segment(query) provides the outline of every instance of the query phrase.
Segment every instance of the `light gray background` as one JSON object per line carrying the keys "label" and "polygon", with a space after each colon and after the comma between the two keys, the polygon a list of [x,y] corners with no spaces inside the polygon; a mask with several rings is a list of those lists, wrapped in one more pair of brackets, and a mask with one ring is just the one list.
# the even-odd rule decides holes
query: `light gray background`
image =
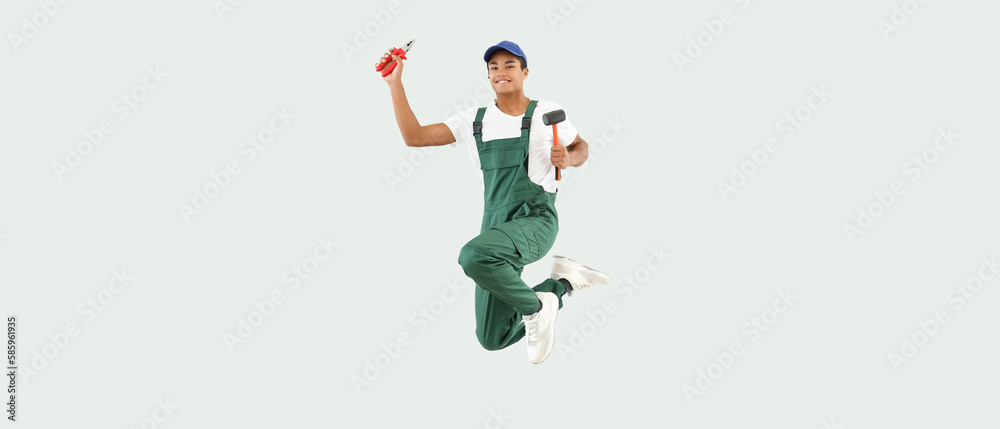
{"label": "light gray background", "polygon": [[[501,427],[996,427],[999,277],[989,282],[959,311],[946,298],[1000,248],[998,147],[999,4],[988,1],[928,1],[886,40],[878,28],[902,0],[821,2],[758,0],[745,9],[730,0],[670,2],[606,1],[505,3],[400,1],[401,11],[348,61],[342,50],[387,2],[245,1],[221,19],[210,1],[69,2],[16,53],[8,42],[0,51],[0,312],[20,315],[20,365],[27,366],[70,321],[80,324],[80,334],[21,386],[19,413],[21,427],[409,427],[496,427],[491,415],[505,415]],[[525,95],[560,102],[593,150],[587,169],[569,169],[558,203],[562,228],[553,250],[602,269],[618,280],[642,273],[653,246],[673,255],[626,299],[622,283],[570,297],[557,322],[557,340],[564,346],[606,300],[618,306],[575,352],[531,366],[521,343],[499,352],[483,351],[475,339],[472,285],[455,261],[463,243],[478,233],[482,197],[465,149],[444,148],[419,157],[399,137],[386,84],[371,68],[384,49],[417,38],[402,77],[412,106],[421,123],[439,122],[465,99],[485,105],[483,49],[503,39],[516,40],[530,57]],[[61,183],[50,166],[104,117],[114,118],[115,131]],[[177,209],[231,159],[243,169],[205,211],[186,223]],[[897,178],[908,187],[864,235],[851,243],[842,228]],[[781,146],[737,192],[725,201],[715,187],[770,136]],[[950,321],[897,372],[886,359],[938,309],[948,310]],[[692,404],[682,391],[733,341],[742,341],[747,351]],[[734,10],[736,19],[681,73],[671,58],[725,9]],[[128,118],[119,121],[109,106],[157,64],[169,75]],[[231,353],[222,337],[275,289],[287,299]],[[961,137],[916,183],[901,171],[908,159],[932,146],[937,130],[951,126]],[[238,152],[240,141],[268,125],[272,109],[284,107],[296,117],[251,163]],[[775,122],[807,100],[813,85],[835,93],[790,140],[775,131]],[[740,328],[786,288],[799,298],[758,341],[751,343]],[[310,255],[322,236],[340,246],[296,292],[289,291],[281,275]],[[76,311],[122,268],[136,278],[90,323]],[[350,382],[402,331],[413,341],[359,394]],[[465,288],[421,333],[409,317],[441,294],[451,280]],[[42,8],[33,0],[11,0],[0,5],[4,40]],[[418,163],[404,180],[391,188],[384,177],[411,155]],[[163,422],[148,420],[163,397],[178,405]],[[547,276],[548,257],[524,270],[532,285]],[[550,13],[566,13],[553,27]],[[608,120],[628,126],[615,133]]]}

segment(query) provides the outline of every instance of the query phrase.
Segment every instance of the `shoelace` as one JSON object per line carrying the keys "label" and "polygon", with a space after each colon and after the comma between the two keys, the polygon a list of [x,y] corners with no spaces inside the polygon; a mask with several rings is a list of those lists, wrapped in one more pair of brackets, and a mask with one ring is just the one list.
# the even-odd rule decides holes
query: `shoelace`
{"label": "shoelace", "polygon": [[533,345],[537,342],[538,328],[537,317],[525,320],[525,329],[526,333],[527,343]]}

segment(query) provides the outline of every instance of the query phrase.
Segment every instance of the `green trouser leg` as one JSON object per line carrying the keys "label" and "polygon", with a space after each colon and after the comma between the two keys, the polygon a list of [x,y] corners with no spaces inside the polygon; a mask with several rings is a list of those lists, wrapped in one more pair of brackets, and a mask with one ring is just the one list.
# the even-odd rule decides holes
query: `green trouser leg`
{"label": "green trouser leg", "polygon": [[521,321],[522,315],[536,312],[540,303],[535,292],[552,292],[559,298],[559,308],[562,308],[563,283],[548,278],[531,289],[521,278],[523,267],[535,260],[525,260],[518,251],[513,240],[499,229],[489,229],[466,244],[460,252],[459,261],[467,275],[474,280],[477,285],[475,297],[477,324],[477,336],[482,346],[489,350],[499,350],[519,341],[525,334]]}

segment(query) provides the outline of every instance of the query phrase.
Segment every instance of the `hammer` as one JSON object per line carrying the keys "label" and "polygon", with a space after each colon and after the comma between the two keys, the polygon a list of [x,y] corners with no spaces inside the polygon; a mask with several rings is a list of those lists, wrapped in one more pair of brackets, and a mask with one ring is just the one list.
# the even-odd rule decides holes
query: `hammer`
{"label": "hammer", "polygon": [[[559,144],[558,139],[557,124],[563,122],[566,118],[564,110],[560,109],[549,112],[543,115],[543,123],[547,126],[551,124],[553,133],[553,145],[555,146]],[[557,166],[555,176],[557,181],[561,181],[561,175],[560,170]]]}

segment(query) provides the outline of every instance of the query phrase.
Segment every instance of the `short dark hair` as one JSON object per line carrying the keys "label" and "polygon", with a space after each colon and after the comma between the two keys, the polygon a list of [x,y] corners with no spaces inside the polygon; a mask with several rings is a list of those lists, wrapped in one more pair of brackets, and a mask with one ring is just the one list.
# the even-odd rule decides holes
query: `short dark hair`
{"label": "short dark hair", "polygon": [[[521,69],[523,70],[526,68],[527,68],[526,60],[524,57],[515,55],[515,58],[519,61],[521,65]],[[489,68],[489,63],[487,63],[487,68]]]}
{"label": "short dark hair", "polygon": [[522,71],[523,69],[527,68],[526,60],[524,57],[520,56],[515,56],[519,61],[521,65],[521,66]]}

